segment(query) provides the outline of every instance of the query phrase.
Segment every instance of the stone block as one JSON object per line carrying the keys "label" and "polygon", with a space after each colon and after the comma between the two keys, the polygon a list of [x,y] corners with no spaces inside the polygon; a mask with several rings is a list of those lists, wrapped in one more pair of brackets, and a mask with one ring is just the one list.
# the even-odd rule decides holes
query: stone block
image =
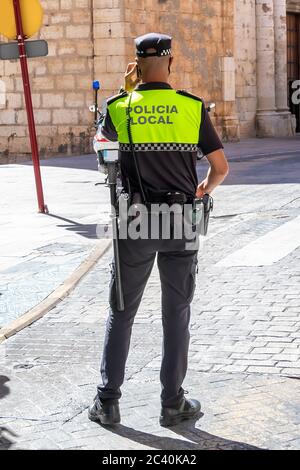
{"label": "stone block", "polygon": [[60,0],[60,9],[63,10],[69,10],[73,8],[73,0]]}
{"label": "stone block", "polygon": [[68,12],[64,12],[66,13],[56,13],[52,15],[51,16],[51,22],[52,24],[69,23],[70,25],[71,19],[71,14]]}
{"label": "stone block", "polygon": [[54,110],[53,113],[53,124],[65,124],[76,125],[78,122],[78,111],[76,110],[65,109],[62,109],[58,110]]}
{"label": "stone block", "polygon": [[91,29],[90,25],[70,25],[66,27],[66,38],[77,39],[89,38],[91,34]]}
{"label": "stone block", "polygon": [[42,104],[44,108],[58,108],[63,107],[64,103],[64,96],[61,92],[60,94],[56,93],[47,93],[42,95]]}
{"label": "stone block", "polygon": [[[128,61],[127,61],[126,57],[122,56],[108,56],[106,60],[107,72],[112,73],[122,72],[124,73],[126,69]],[[98,67],[98,62],[97,65]]]}
{"label": "stone block", "polygon": [[48,26],[44,26],[42,30],[42,35],[43,39],[54,39],[56,40],[64,37],[64,26],[60,25],[52,25]]}
{"label": "stone block", "polygon": [[6,95],[7,103],[7,107],[10,109],[16,109],[22,107],[22,95],[19,93],[7,93]]}
{"label": "stone block", "polygon": [[0,115],[0,125],[14,124],[16,121],[16,114],[14,110],[1,110]]}
{"label": "stone block", "polygon": [[125,44],[124,40],[115,38],[110,38],[106,39],[101,39],[101,41],[97,41],[95,44],[95,55],[98,56],[120,55],[125,55]]}
{"label": "stone block", "polygon": [[82,93],[76,92],[78,93],[67,93],[65,96],[65,105],[66,107],[77,108],[82,108],[84,105],[85,100],[84,99],[84,94]]}
{"label": "stone block", "polygon": [[124,20],[123,15],[121,9],[117,8],[106,8],[108,9],[103,8],[97,9],[97,7],[94,11],[94,18],[95,24],[98,23],[106,23],[119,22],[123,20]]}
{"label": "stone block", "polygon": [[55,90],[74,90],[75,84],[75,76],[71,74],[66,74],[58,76],[57,76],[55,80]]}
{"label": "stone block", "polygon": [[33,91],[38,90],[52,90],[54,87],[54,77],[44,76],[41,77],[34,77],[32,81],[32,89]]}

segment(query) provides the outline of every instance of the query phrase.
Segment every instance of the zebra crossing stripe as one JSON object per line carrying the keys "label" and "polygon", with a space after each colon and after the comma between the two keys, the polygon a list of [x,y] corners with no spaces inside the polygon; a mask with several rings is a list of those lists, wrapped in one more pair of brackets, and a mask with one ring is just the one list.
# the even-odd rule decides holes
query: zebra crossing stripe
{"label": "zebra crossing stripe", "polygon": [[300,215],[294,219],[285,223],[273,230],[251,242],[242,248],[230,254],[218,262],[215,266],[260,266],[271,265],[286,256],[300,246]]}

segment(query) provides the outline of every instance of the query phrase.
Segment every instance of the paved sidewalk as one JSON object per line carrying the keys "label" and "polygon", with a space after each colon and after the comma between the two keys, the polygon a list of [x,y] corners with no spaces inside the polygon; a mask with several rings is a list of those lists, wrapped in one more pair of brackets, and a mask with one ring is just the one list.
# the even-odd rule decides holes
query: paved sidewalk
{"label": "paved sidewalk", "polygon": [[[134,326],[121,403],[122,424],[111,430],[87,421],[87,408],[93,398],[99,377],[99,362],[104,338],[111,252],[107,253],[69,296],[43,318],[0,345],[0,447],[15,449],[237,449],[300,449],[300,374],[299,269],[300,247],[292,249],[283,257],[267,242],[276,229],[287,230],[300,215],[299,184],[272,185],[223,185],[215,191],[215,207],[209,234],[199,258],[199,273],[192,314],[189,371],[184,385],[191,397],[201,398],[203,416],[195,422],[187,422],[168,430],[158,425],[160,384],[159,377],[162,332],[161,325],[159,280],[156,266],[151,276]],[[239,265],[230,264],[231,257],[241,249],[251,251],[254,242],[265,240],[265,251],[271,251],[276,261],[268,265],[253,255],[253,266],[245,266],[242,258]],[[227,259],[229,265],[218,264]],[[255,197],[259,190],[263,198]]]}
{"label": "paved sidewalk", "polygon": [[[108,221],[109,194],[103,184],[95,186],[96,183],[104,181],[104,177],[95,171],[77,168],[57,167],[58,159],[51,159],[53,166],[43,165],[42,172],[45,200],[50,213],[46,215],[38,213],[33,172],[32,166],[27,164],[17,165],[0,165],[1,191],[0,250],[0,328],[4,326],[38,304],[56,288],[85,260],[92,249],[103,242],[96,239],[96,227],[103,220]],[[95,158],[88,157],[90,167],[96,167]]]}

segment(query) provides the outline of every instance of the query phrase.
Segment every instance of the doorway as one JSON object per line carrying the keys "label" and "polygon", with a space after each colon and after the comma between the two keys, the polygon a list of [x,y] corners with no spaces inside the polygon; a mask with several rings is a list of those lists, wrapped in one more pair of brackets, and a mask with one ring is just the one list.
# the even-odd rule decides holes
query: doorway
{"label": "doorway", "polygon": [[295,88],[291,87],[296,80],[300,80],[300,14],[294,13],[287,13],[287,65],[288,87],[288,92],[289,106],[291,113],[295,115],[297,124],[296,131],[298,134],[300,131],[300,104],[293,103],[292,97],[295,92]]}

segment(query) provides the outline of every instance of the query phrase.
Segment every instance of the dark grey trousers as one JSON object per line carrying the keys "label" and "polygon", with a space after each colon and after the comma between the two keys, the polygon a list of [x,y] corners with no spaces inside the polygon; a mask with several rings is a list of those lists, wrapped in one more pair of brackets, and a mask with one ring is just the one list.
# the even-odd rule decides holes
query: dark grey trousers
{"label": "dark grey trousers", "polygon": [[182,399],[184,392],[182,385],[187,370],[189,339],[190,304],[193,298],[195,286],[195,277],[197,262],[197,251],[169,251],[176,247],[176,241],[148,240],[128,240],[119,241],[122,281],[123,285],[125,310],[121,312],[117,310],[113,271],[110,286],[110,308],[107,323],[101,367],[102,382],[98,387],[98,394],[100,400],[113,403],[121,397],[121,392],[120,388],[124,381],[125,367],[129,350],[132,327],[147,281],[149,277],[157,254],[157,262],[160,274],[162,297],[162,314],[163,340],[162,359],[160,375],[161,387],[161,402],[164,407],[175,407],[179,405]]}

